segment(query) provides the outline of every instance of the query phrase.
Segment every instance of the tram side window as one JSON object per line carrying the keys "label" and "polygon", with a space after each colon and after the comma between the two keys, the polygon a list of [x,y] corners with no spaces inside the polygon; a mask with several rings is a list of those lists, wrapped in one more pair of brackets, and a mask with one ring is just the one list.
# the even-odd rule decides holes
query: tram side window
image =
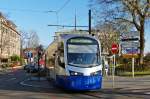
{"label": "tram side window", "polygon": [[58,63],[61,67],[65,68],[64,55],[64,47],[62,43],[61,44],[58,49]]}
{"label": "tram side window", "polygon": [[58,56],[58,62],[59,66],[63,67],[64,68],[65,68],[64,57],[60,56]]}

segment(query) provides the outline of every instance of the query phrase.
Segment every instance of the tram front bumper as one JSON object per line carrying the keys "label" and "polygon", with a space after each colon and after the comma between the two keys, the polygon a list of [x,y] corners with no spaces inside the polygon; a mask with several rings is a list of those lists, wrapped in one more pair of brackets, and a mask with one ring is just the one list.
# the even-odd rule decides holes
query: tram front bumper
{"label": "tram front bumper", "polygon": [[56,77],[56,81],[58,85],[66,89],[73,90],[90,90],[101,89],[102,81],[102,77],[101,75],[91,76],[60,76],[60,75]]}

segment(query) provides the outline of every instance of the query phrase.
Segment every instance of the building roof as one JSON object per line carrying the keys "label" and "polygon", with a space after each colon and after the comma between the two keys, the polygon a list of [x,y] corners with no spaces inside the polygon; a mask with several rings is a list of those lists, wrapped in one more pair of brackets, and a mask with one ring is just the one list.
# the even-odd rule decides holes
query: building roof
{"label": "building roof", "polygon": [[10,20],[7,19],[2,13],[1,11],[0,14],[0,18],[1,18],[6,21],[1,23],[6,26],[17,33],[18,34],[20,35],[20,33],[16,30],[17,26]]}
{"label": "building roof", "polygon": [[18,27],[10,20],[7,20],[7,24],[14,28]]}
{"label": "building roof", "polygon": [[6,19],[1,12],[0,13],[0,17]]}

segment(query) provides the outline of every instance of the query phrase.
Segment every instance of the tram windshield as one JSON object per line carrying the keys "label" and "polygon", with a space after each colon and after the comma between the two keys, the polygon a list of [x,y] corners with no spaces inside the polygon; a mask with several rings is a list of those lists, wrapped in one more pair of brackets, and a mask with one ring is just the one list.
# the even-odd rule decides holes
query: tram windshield
{"label": "tram windshield", "polygon": [[69,39],[67,43],[67,48],[68,48],[67,52],[68,64],[74,66],[87,67],[91,67],[96,66],[100,64],[99,49],[98,42],[96,40],[89,38],[71,38],[73,39]]}

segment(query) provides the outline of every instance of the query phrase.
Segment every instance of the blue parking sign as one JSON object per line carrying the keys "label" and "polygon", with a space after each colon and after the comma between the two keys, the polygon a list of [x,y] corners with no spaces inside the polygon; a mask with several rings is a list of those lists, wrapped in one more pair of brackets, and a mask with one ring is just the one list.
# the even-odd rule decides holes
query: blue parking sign
{"label": "blue parking sign", "polygon": [[27,54],[28,58],[32,58],[33,54],[32,56],[32,52],[28,52]]}

